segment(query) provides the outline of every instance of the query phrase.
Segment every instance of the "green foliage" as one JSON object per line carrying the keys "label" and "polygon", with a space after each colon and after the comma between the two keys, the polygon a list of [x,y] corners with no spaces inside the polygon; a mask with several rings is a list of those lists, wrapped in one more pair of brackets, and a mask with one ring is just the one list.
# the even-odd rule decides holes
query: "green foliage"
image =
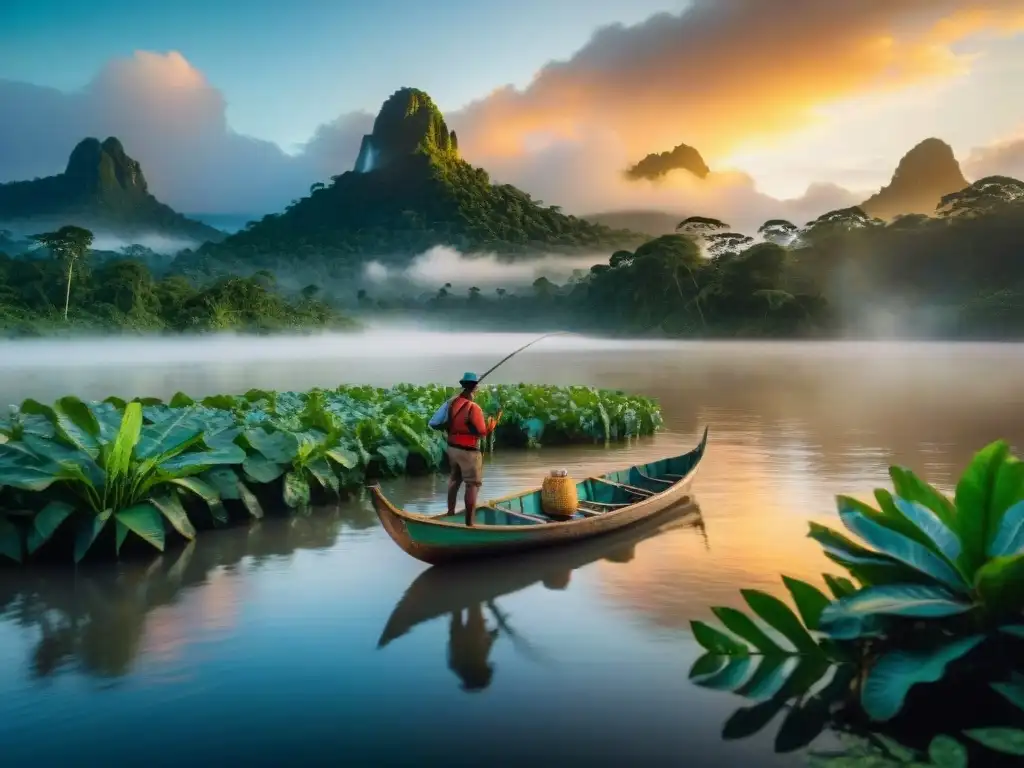
{"label": "green foliage", "polygon": [[[737,712],[725,725],[724,738],[747,736],[765,726],[784,706],[791,706],[775,743],[778,751],[806,745],[843,711],[855,720],[859,711],[878,724],[896,720],[916,687],[943,684],[986,684],[984,675],[997,675],[990,690],[1014,707],[1016,723],[1024,712],[1024,674],[1017,669],[1024,632],[1024,470],[1000,440],[980,450],[963,472],[952,500],[903,467],[890,468],[895,492],[876,490],[877,508],[845,496],[837,497],[840,522],[870,548],[825,526],[811,523],[809,535],[821,544],[827,557],[848,570],[854,579],[825,575],[831,598],[810,584],[785,577],[784,582],[796,606],[796,612],[776,598],[754,590],[741,591],[754,616],[729,608],[712,608],[726,632],[699,621],[692,622],[694,638],[707,652],[694,663],[690,676],[696,684],[768,701]],[[993,750],[1024,755],[1024,729],[1001,727],[965,730],[965,735]],[[949,736],[939,736],[928,748],[933,765],[951,764],[969,750]],[[860,746],[818,765],[843,765],[845,759],[882,757],[877,749]],[[809,691],[828,670],[846,683]],[[800,670],[815,670],[797,684],[792,681]],[[913,750],[906,750],[901,763],[917,759]]]}
{"label": "green foliage", "polygon": [[[400,385],[388,390],[353,385],[307,393],[251,391],[241,396],[215,395],[198,402],[179,392],[166,404],[156,399],[86,403],[68,396],[49,406],[28,399],[0,421],[0,555],[19,562],[70,529],[74,532],[74,559],[81,560],[99,537],[112,528],[115,553],[131,534],[162,551],[168,530],[191,539],[198,525],[228,523],[230,508],[247,517],[263,517],[265,504],[304,512],[323,495],[336,495],[361,486],[367,478],[440,470],[445,460],[444,437],[427,426],[432,413],[456,392],[451,387]],[[656,404],[649,399],[583,387],[501,386],[480,388],[480,402],[489,413],[504,407],[503,426],[492,437],[491,445],[538,445],[542,434],[548,442],[606,441],[653,434],[663,424]]]}
{"label": "green foliage", "polygon": [[[75,302],[70,308],[69,318],[74,329],[91,330],[161,331],[166,330],[199,332],[225,330],[266,332],[321,328],[348,328],[356,325],[309,292],[291,302],[258,275],[247,278],[227,278],[201,288],[180,274],[157,279],[145,265],[132,259],[115,258],[101,263],[90,271],[83,271],[81,260],[75,270]],[[66,264],[32,259],[13,259],[0,255],[0,328],[22,332],[28,327],[41,333],[53,326],[58,309],[67,299]]]}
{"label": "green foliage", "polygon": [[[192,408],[170,411],[145,410],[140,402],[129,403],[120,408],[111,403],[88,404],[67,396],[50,408],[28,400],[2,429],[8,440],[0,445],[0,486],[46,494],[46,503],[32,519],[25,538],[29,555],[48,542],[70,517],[77,529],[74,559],[81,560],[109,523],[115,527],[117,551],[130,531],[162,551],[164,544],[163,519],[182,535],[190,539],[195,532],[176,494],[180,490],[197,492],[191,477],[217,465],[240,463],[245,453],[230,442],[232,419],[212,419]],[[26,431],[23,419],[33,415],[46,434]]]}

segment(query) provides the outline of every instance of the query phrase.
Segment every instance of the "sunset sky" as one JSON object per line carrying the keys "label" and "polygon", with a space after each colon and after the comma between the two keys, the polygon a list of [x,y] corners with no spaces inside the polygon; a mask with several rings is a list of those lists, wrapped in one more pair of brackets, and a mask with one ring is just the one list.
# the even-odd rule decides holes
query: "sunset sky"
{"label": "sunset sky", "polygon": [[[0,181],[59,173],[73,144],[86,135],[116,134],[141,162],[155,194],[183,211],[258,212],[279,208],[314,182],[348,169],[380,103],[399,86],[415,86],[430,92],[459,134],[465,157],[504,180],[575,212],[624,208],[695,209],[722,216],[740,210],[805,217],[859,198],[888,181],[899,158],[924,137],[938,136],[951,144],[969,179],[996,173],[1024,176],[1024,0],[556,0],[415,2],[411,0],[250,2],[179,0],[171,2],[4,0],[0,22]],[[667,150],[682,141],[698,148],[716,174],[703,183],[676,173],[665,184],[626,183],[618,171],[648,152]]]}

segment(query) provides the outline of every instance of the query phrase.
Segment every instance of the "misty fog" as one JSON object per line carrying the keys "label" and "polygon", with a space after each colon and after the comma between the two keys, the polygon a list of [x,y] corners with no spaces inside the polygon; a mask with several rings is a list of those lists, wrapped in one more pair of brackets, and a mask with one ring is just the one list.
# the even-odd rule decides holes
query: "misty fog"
{"label": "misty fog", "polygon": [[560,284],[566,282],[577,269],[586,273],[595,264],[608,264],[611,251],[582,255],[549,254],[511,260],[493,253],[481,254],[465,254],[446,246],[437,246],[412,258],[408,267],[401,269],[386,266],[377,260],[365,265],[363,276],[370,285],[400,287],[404,285],[436,289],[448,282],[455,288],[478,287],[482,289],[502,287],[507,289],[528,286],[541,276]]}

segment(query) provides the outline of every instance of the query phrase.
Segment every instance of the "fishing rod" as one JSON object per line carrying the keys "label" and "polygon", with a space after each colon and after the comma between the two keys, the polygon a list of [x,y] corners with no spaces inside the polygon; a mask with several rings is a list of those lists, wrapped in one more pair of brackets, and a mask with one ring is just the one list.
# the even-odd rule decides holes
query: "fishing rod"
{"label": "fishing rod", "polygon": [[542,335],[517,349],[505,357],[479,377],[478,384],[491,373],[513,357],[531,346],[546,338],[553,336],[567,334],[563,330]]}
{"label": "fishing rod", "polygon": [[[476,382],[477,386],[489,375],[513,357],[531,346],[549,337],[559,335],[565,335],[568,333],[563,331],[559,331],[543,335],[531,341],[510,353],[480,376]],[[450,406],[459,395],[458,391],[441,407],[444,408]]]}

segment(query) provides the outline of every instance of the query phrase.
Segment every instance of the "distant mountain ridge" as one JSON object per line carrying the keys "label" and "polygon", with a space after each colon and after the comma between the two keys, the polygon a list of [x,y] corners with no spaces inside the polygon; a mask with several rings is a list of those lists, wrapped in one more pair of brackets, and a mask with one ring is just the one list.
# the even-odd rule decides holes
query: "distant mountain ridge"
{"label": "distant mountain ridge", "polygon": [[493,184],[485,170],[471,166],[460,157],[456,132],[450,130],[438,108],[425,92],[405,87],[392,94],[382,105],[370,134],[364,136],[355,167],[324,184],[313,184],[310,195],[292,204],[284,212],[266,216],[218,244],[205,246],[189,266],[212,270],[236,264],[273,266],[276,260],[328,263],[333,272],[355,269],[371,259],[400,264],[434,246],[447,245],[466,253],[492,252],[504,255],[618,248],[643,240],[637,233],[616,231],[539,204],[527,193],[512,186]]}
{"label": "distant mountain ridge", "polygon": [[928,138],[912,148],[900,161],[889,184],[862,203],[860,207],[871,216],[887,220],[905,214],[923,214],[934,216],[942,196],[962,190],[969,186],[951,147],[939,138]]}
{"label": "distant mountain ridge", "polygon": [[625,171],[626,178],[633,180],[658,180],[674,170],[686,170],[698,178],[705,179],[711,172],[699,151],[694,147],[684,144],[680,144],[670,151],[649,154]]}
{"label": "distant mountain ridge", "polygon": [[58,175],[32,180],[0,184],[0,223],[9,228],[35,229],[73,224],[101,232],[127,237],[143,234],[157,234],[202,242],[223,239],[224,233],[200,222],[189,219],[157,200],[150,192],[140,163],[127,155],[120,141],[113,136],[101,142],[95,138],[84,138],[71,152],[64,172]]}

